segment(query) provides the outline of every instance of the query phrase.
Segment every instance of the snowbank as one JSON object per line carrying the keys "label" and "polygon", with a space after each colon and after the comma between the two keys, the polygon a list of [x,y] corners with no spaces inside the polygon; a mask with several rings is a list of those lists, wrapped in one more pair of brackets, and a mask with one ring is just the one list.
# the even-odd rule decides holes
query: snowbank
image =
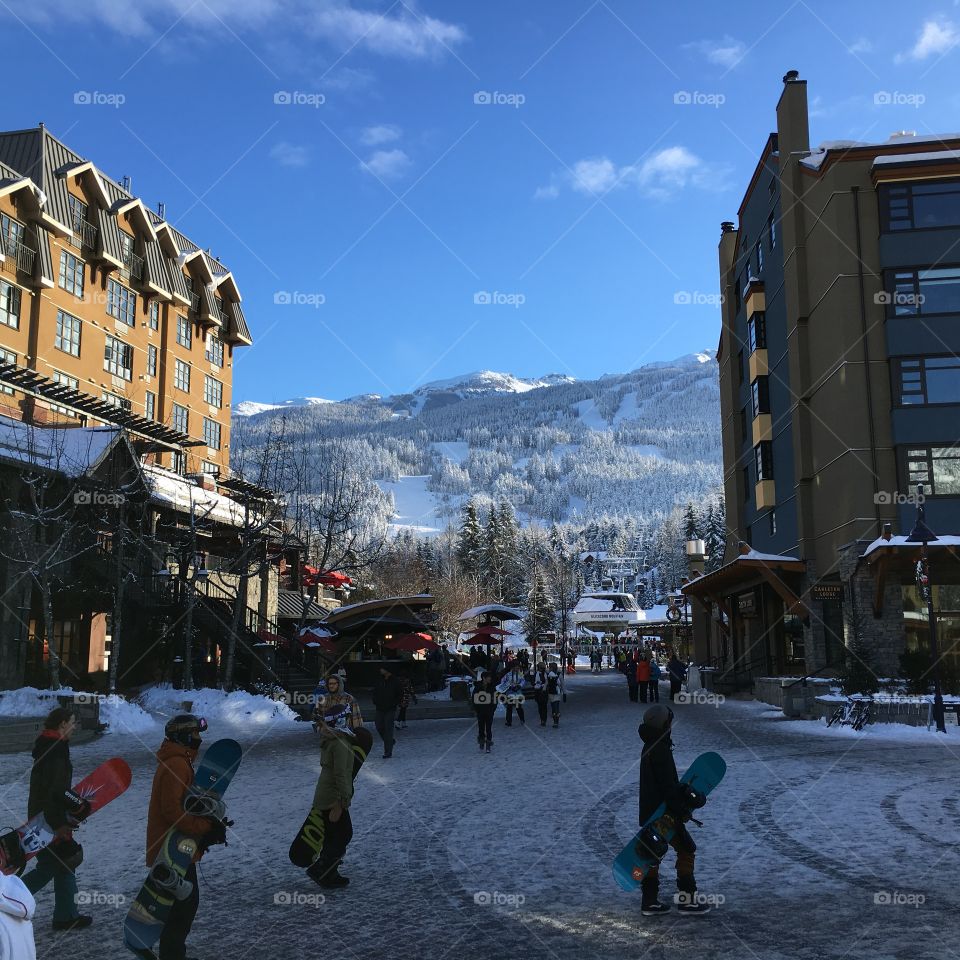
{"label": "snowbank", "polygon": [[153,686],[143,692],[137,700],[146,710],[165,718],[182,711],[183,702],[192,702],[191,712],[206,719],[212,726],[219,723],[230,724],[266,724],[278,719],[294,721],[298,715],[284,703],[262,696],[239,691],[228,693],[215,689],[180,690],[165,686]]}
{"label": "snowbank", "polygon": [[78,706],[97,698],[100,702],[100,722],[107,725],[105,733],[121,733],[142,734],[154,732],[158,722],[137,705],[117,696],[102,697],[70,688],[62,688],[56,691],[26,687],[0,693],[0,716],[15,717],[44,717],[59,704],[58,698],[71,697]]}

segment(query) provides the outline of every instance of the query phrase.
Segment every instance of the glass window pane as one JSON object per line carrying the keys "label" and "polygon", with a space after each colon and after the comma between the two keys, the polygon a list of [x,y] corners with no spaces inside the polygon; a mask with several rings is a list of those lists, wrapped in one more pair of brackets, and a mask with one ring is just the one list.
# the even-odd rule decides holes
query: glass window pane
{"label": "glass window pane", "polygon": [[927,402],[932,404],[937,403],[960,403],[960,366],[937,368],[928,366],[926,375],[927,389]]}
{"label": "glass window pane", "polygon": [[920,301],[918,305],[920,313],[929,314],[960,312],[960,269],[953,267],[918,271]]}

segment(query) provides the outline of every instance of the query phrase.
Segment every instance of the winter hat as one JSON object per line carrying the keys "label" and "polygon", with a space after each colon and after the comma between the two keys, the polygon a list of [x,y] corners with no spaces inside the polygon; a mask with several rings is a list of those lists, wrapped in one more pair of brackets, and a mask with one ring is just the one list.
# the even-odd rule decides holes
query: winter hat
{"label": "winter hat", "polygon": [[674,716],[673,712],[668,706],[657,704],[647,709],[643,716],[643,723],[652,729],[659,730],[665,729],[671,723]]}

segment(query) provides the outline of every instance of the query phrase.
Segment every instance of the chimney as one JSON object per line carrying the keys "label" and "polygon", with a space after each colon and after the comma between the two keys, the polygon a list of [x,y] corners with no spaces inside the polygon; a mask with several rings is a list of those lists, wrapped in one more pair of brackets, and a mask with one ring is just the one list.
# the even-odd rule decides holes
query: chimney
{"label": "chimney", "polygon": [[778,144],[781,160],[781,169],[792,154],[808,154],[810,150],[809,135],[809,126],[806,81],[800,79],[798,71],[790,70],[783,77],[784,88],[777,106],[777,122]]}
{"label": "chimney", "polygon": [[888,522],[883,524],[883,528],[882,539],[889,542],[892,538],[892,524]]}

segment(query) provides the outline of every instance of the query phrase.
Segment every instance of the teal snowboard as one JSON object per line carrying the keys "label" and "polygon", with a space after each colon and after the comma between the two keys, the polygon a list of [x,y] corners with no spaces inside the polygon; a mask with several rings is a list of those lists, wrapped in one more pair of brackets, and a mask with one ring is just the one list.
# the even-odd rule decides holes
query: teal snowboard
{"label": "teal snowboard", "polygon": [[[673,814],[667,812],[666,804],[661,804],[619,854],[613,864],[613,875],[620,888],[631,891],[638,889],[644,877],[654,865],[659,863],[662,858],[653,856],[640,838],[644,835],[650,837],[649,829],[655,831],[656,838],[664,847],[676,833],[677,821]],[[680,779],[680,783],[687,784],[706,796],[721,782],[726,770],[726,763],[717,753],[709,752],[697,757]]]}
{"label": "teal snowboard", "polygon": [[[201,841],[174,828],[166,834],[159,853],[141,890],[131,905],[123,925],[124,943],[135,955],[146,960],[154,958],[152,948],[160,938],[175,899],[182,899],[190,895],[193,886],[184,879]],[[223,816],[222,798],[241,761],[242,749],[234,739],[221,739],[210,745],[204,754],[184,801],[185,811],[204,816],[203,810],[217,811],[221,820]]]}

